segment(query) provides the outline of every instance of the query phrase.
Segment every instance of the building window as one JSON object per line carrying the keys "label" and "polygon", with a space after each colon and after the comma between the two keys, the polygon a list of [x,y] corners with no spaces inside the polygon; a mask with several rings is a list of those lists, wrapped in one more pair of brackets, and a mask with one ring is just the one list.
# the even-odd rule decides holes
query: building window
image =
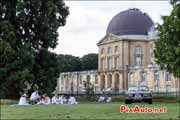
{"label": "building window", "polygon": [[115,53],[119,53],[119,47],[117,46],[115,46]]}
{"label": "building window", "polygon": [[146,80],[146,74],[147,73],[143,72],[141,74],[141,82],[145,82]]}
{"label": "building window", "polygon": [[141,66],[142,64],[142,48],[139,46],[135,48],[135,66]]}
{"label": "building window", "polygon": [[160,76],[159,72],[155,72],[154,75],[154,81],[159,81],[160,80]]}
{"label": "building window", "polygon": [[61,79],[61,83],[63,86],[64,83],[64,79]]}
{"label": "building window", "polygon": [[108,76],[107,87],[110,88],[112,87],[112,75],[110,73]]}
{"label": "building window", "polygon": [[118,69],[120,67],[120,63],[119,56],[115,57],[115,62],[114,60],[115,64],[115,69]]}
{"label": "building window", "polygon": [[95,75],[95,84],[98,84],[98,77],[99,76]]}
{"label": "building window", "polygon": [[101,69],[104,70],[105,68],[105,59],[103,58],[101,58]]}
{"label": "building window", "polygon": [[154,92],[159,92],[159,87],[160,86],[156,85],[154,87]]}
{"label": "building window", "polygon": [[101,55],[104,55],[105,51],[105,49],[103,47],[101,50]]}
{"label": "building window", "polygon": [[80,80],[80,84],[82,84],[82,76],[80,74],[79,78]]}
{"label": "building window", "polygon": [[110,47],[108,47],[108,54],[110,54],[111,56],[112,52],[112,48]]}
{"label": "building window", "polygon": [[165,74],[165,81],[171,81],[171,77],[169,73],[167,71]]}
{"label": "building window", "polygon": [[171,92],[171,86],[170,85],[166,85],[166,92]]}
{"label": "building window", "polygon": [[119,74],[115,74],[115,85],[114,83],[115,87],[115,91],[119,91],[119,86],[120,82],[119,78]]}
{"label": "building window", "polygon": [[108,60],[108,70],[112,70],[112,57],[109,57]]}

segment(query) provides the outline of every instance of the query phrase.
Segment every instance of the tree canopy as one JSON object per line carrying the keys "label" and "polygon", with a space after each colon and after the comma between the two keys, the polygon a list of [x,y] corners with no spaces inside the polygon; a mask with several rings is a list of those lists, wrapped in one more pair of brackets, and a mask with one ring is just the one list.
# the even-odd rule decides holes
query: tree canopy
{"label": "tree canopy", "polygon": [[84,55],[82,58],[70,55],[61,55],[63,54],[58,55],[58,59],[60,72],[69,72],[76,71],[91,70],[96,70],[98,67],[98,54],[93,53],[89,53],[91,54]]}
{"label": "tree canopy", "polygon": [[97,69],[98,69],[98,54],[91,53],[91,54],[84,55],[82,58],[82,69],[85,70],[93,70],[94,68],[94,70]]}
{"label": "tree canopy", "polygon": [[68,8],[62,0],[2,0],[0,2],[0,61],[0,68],[1,90],[1,97],[12,98],[17,98],[25,89],[29,88],[30,92],[34,87],[34,86],[38,86],[43,91],[49,93],[55,88],[56,80],[59,74],[57,55],[49,51],[49,49],[53,49],[57,46],[58,36],[57,32],[58,28],[66,24],[66,19],[69,13]]}
{"label": "tree canopy", "polygon": [[171,74],[172,72],[174,76],[180,78],[180,40],[180,2],[177,0],[172,0],[171,3],[173,5],[173,9],[170,15],[168,16],[163,16],[163,23],[162,25],[158,25],[159,35],[160,38],[156,41],[155,42],[155,46],[156,48],[154,52],[155,54],[156,61],[160,66],[161,68],[170,72]]}

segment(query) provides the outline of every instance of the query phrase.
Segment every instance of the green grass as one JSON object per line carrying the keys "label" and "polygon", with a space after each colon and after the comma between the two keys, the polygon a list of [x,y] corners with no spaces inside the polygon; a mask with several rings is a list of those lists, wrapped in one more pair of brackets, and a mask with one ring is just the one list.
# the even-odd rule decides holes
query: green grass
{"label": "green grass", "polygon": [[[17,106],[1,105],[1,119],[175,119],[179,120],[180,115],[179,114],[179,103],[155,103],[151,105],[143,103],[137,103],[139,106],[144,107],[167,107],[167,113],[120,113],[119,110],[119,106],[125,103],[120,102],[122,103],[101,104],[93,103],[89,103],[74,105],[46,105],[48,106],[43,105],[23,106]],[[130,105],[127,106],[132,107],[136,104],[134,103]]]}

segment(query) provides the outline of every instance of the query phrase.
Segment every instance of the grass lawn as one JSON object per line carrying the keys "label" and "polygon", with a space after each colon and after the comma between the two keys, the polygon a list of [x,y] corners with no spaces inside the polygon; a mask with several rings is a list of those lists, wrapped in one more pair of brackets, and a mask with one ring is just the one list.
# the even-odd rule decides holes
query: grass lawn
{"label": "grass lawn", "polygon": [[[125,103],[119,103],[103,104],[93,103],[95,104],[87,103],[75,105],[43,105],[23,106],[17,106],[1,105],[1,119],[175,119],[179,120],[180,118],[179,103],[155,103],[151,105],[143,103],[136,103],[141,107],[167,107],[167,113],[120,113],[119,110],[119,106]],[[131,107],[134,107],[135,103],[132,104],[127,106]]]}

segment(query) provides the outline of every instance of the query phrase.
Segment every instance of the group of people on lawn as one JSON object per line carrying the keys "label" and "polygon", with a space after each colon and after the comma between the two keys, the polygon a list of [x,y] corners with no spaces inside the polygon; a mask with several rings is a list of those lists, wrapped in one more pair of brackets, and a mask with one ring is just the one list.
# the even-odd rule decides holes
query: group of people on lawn
{"label": "group of people on lawn", "polygon": [[106,102],[107,103],[112,102],[112,98],[110,97],[104,96],[100,96],[98,100],[98,102]]}
{"label": "group of people on lawn", "polygon": [[[69,96],[68,100],[67,97],[66,97],[62,95],[61,96],[57,94],[56,94],[51,98],[46,94],[40,95],[38,90],[35,90],[31,95],[29,99],[27,95],[28,94],[24,94],[20,97],[19,104],[20,105],[31,105],[29,104],[35,105],[33,104],[42,105],[57,104],[78,104],[78,102],[77,102],[75,97],[71,95],[72,96]],[[112,101],[111,97],[105,96],[104,97],[103,95],[99,97],[97,101],[97,102],[104,103],[102,102],[107,103],[108,103]]]}
{"label": "group of people on lawn", "polygon": [[20,105],[31,105],[29,104],[35,105],[33,104],[42,105],[57,104],[78,104],[78,102],[77,102],[75,97],[74,96],[70,96],[68,100],[65,96],[60,96],[56,94],[52,97],[52,99],[46,94],[40,95],[38,90],[37,90],[35,91],[34,91],[31,95],[29,99],[28,100],[28,96],[25,94],[24,94],[20,97],[19,104]]}

